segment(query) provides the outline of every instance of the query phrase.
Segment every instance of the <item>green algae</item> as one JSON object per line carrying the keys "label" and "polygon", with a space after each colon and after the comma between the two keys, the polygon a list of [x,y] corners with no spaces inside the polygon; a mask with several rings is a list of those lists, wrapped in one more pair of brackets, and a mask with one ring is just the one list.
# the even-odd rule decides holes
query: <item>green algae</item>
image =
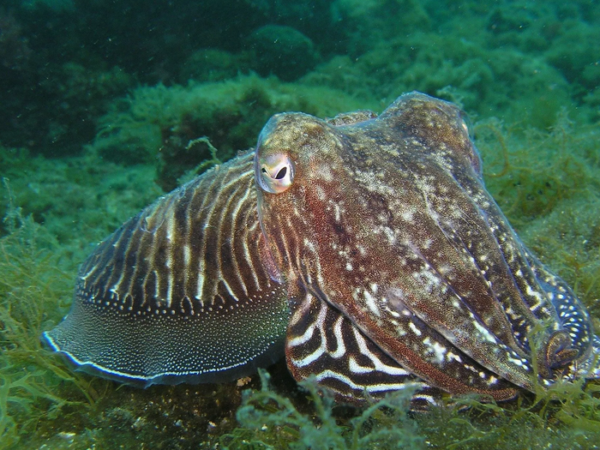
{"label": "green algae", "polygon": [[134,90],[130,96],[114,103],[110,112],[100,119],[100,131],[90,150],[103,158],[123,164],[152,163],[156,165],[158,184],[167,192],[179,184],[177,180],[187,171],[196,167],[199,161],[210,158],[209,148],[190,147],[188,143],[205,135],[219,151],[219,159],[224,160],[230,159],[239,150],[253,146],[260,130],[271,115],[283,111],[302,111],[322,117],[332,116],[340,112],[369,107],[372,101],[362,101],[340,91],[329,88],[282,83],[273,78],[263,79],[253,74],[226,81],[200,84],[191,82],[186,86],[166,86],[140,87]]}
{"label": "green algae", "polygon": [[31,217],[23,218],[18,210],[11,206],[5,220],[9,233],[0,240],[0,346],[1,350],[0,371],[0,448],[9,448],[19,442],[23,436],[45,428],[40,422],[57,420],[66,410],[86,410],[99,396],[97,387],[104,383],[100,380],[96,381],[71,372],[57,356],[42,348],[40,334],[47,326],[48,322],[53,323],[60,317],[59,312],[67,307],[63,301],[71,290],[71,277],[63,270],[57,257],[47,248],[48,238],[43,229],[32,221]]}
{"label": "green algae", "polygon": [[367,448],[424,448],[424,437],[418,434],[416,424],[408,415],[410,400],[415,391],[409,387],[371,405],[360,412],[354,411],[355,415],[346,421],[345,425],[339,424],[334,414],[335,402],[330,392],[320,389],[314,379],[308,379],[299,383],[300,387],[307,391],[311,404],[310,412],[301,412],[288,397],[275,393],[269,386],[270,375],[265,371],[260,370],[260,375],[262,387],[260,391],[244,391],[243,402],[236,415],[241,427],[228,434],[223,435],[219,441],[225,449],[275,449],[279,448],[308,449],[357,450]]}
{"label": "green algae", "polygon": [[[600,429],[598,384],[560,383],[545,393],[523,394],[518,400],[498,405],[469,397],[424,413],[410,414],[401,400],[387,400],[363,410],[337,405],[308,383],[303,392],[290,380],[280,383],[286,371],[284,363],[270,369],[278,383],[258,390],[260,381],[256,375],[248,381],[223,385],[159,387],[140,391],[74,372],[39,344],[40,333],[56,324],[68,309],[76,263],[90,250],[87,245],[71,242],[97,239],[118,221],[117,216],[101,220],[98,209],[105,212],[107,205],[124,205],[122,215],[135,213],[135,203],[127,201],[144,178],[151,182],[153,166],[109,166],[90,176],[87,168],[99,165],[94,157],[78,160],[74,174],[64,176],[68,169],[8,152],[14,160],[10,183],[5,183],[4,234],[0,241],[0,313],[2,353],[0,371],[0,422],[3,428],[2,445],[10,449],[50,442],[54,448],[114,448],[141,448],[142,443],[152,442],[158,448],[214,448],[282,448],[286,446],[305,448],[319,442],[332,444],[328,448],[350,448],[360,441],[362,448],[402,448],[399,443],[412,442],[434,448],[513,448],[517,441],[525,448],[563,447],[594,448]],[[564,116],[552,130],[544,132],[518,124],[510,127],[497,120],[478,121],[473,128],[483,157],[486,183],[528,245],[573,286],[594,317],[598,318],[600,225],[596,212],[600,196],[596,182],[600,168],[595,129],[572,123]],[[80,193],[63,181],[52,188],[59,178],[83,189],[96,189],[97,179],[111,174],[116,177],[110,188],[88,206],[70,210],[66,206],[42,216],[30,205],[46,201],[70,203]],[[90,221],[101,229],[89,234],[56,237],[55,230],[76,219],[78,223]],[[58,178],[40,176],[37,197],[13,190],[24,191],[33,171],[63,170]],[[65,216],[60,224],[51,219],[58,211]],[[138,177],[121,174],[141,171]],[[545,185],[548,180],[553,181],[554,190]],[[35,217],[43,217],[42,224],[36,223]],[[59,189],[65,198],[56,199]],[[204,140],[191,145],[206,145]]]}
{"label": "green algae", "polygon": [[[6,181],[0,186],[0,217],[8,217],[18,210],[24,218],[29,218],[36,224],[41,225],[37,239],[41,239],[45,248],[49,248],[73,269],[90,253],[90,243],[97,242],[111,233],[127,219],[163,193],[153,180],[153,168],[139,165],[127,168],[101,160],[91,155],[71,158],[49,159],[32,155],[24,149],[5,149],[0,146],[0,164],[7,168],[1,173]],[[0,236],[9,234],[8,220],[0,221]]]}
{"label": "green algae", "polygon": [[459,397],[426,412],[409,413],[411,390],[397,392],[378,402],[373,402],[363,408],[355,408],[336,404],[328,392],[321,390],[311,379],[300,382],[301,390],[308,393],[304,403],[295,396],[281,393],[269,387],[269,374],[261,373],[262,389],[244,392],[242,404],[237,413],[238,427],[220,437],[219,442],[225,449],[275,449],[284,448],[309,449],[416,448],[479,449],[485,448],[506,449],[522,448],[541,449],[552,447],[582,449],[594,448],[600,435],[600,399],[597,395],[600,389],[597,385],[584,386],[584,382],[558,383],[547,391],[539,390],[537,396],[523,395],[515,401],[501,406],[493,402],[484,402],[476,396]]}
{"label": "green algae", "polygon": [[559,115],[554,126],[547,131],[543,132],[536,128],[518,126],[506,127],[495,118],[479,122],[475,127],[477,142],[480,147],[484,163],[484,176],[487,186],[513,225],[519,226],[524,222],[538,219],[548,214],[555,209],[559,202],[569,200],[577,196],[593,195],[594,185],[594,172],[600,169],[591,159],[595,152],[595,142],[585,135],[589,130],[581,129],[576,137],[573,132],[573,125],[563,110]]}

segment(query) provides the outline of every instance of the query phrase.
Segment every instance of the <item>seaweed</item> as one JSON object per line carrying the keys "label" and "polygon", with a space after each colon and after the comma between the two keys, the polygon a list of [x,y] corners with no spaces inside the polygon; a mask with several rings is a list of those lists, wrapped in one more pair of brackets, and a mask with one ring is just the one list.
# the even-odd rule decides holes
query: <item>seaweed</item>
{"label": "seaweed", "polygon": [[247,75],[223,82],[201,83],[190,82],[187,86],[145,86],[135,89],[128,97],[114,102],[109,113],[100,119],[100,126],[96,139],[87,150],[110,161],[128,165],[143,163],[156,165],[157,182],[166,192],[178,186],[177,179],[186,172],[195,168],[205,159],[211,159],[210,149],[206,147],[190,149],[187,143],[205,135],[219,150],[219,159],[226,160],[234,156],[237,150],[249,148],[254,145],[259,132],[270,116],[278,112],[294,110],[302,111],[323,117],[367,106],[369,102],[362,102],[336,89],[279,82],[276,78],[262,79],[255,75]]}
{"label": "seaweed", "polygon": [[40,336],[49,320],[54,322],[59,311],[55,309],[57,305],[67,306],[64,299],[70,297],[70,276],[63,270],[57,257],[47,246],[51,245],[51,238],[44,235],[44,230],[29,217],[23,217],[19,208],[15,207],[8,182],[4,179],[5,188],[8,193],[8,213],[4,219],[8,234],[0,239],[0,434],[0,449],[7,448],[19,442],[22,435],[40,427],[39,420],[49,421],[56,420],[64,409],[75,411],[88,410],[101,395],[99,389],[103,383],[71,372],[57,356],[42,348]]}
{"label": "seaweed", "polygon": [[572,125],[565,109],[558,114],[554,126],[547,132],[517,124],[507,128],[496,117],[479,122],[474,128],[484,161],[484,177],[491,192],[499,203],[504,213],[513,224],[521,225],[549,214],[561,201],[570,199],[588,190],[593,178],[581,150],[591,143],[573,136]]}
{"label": "seaweed", "polygon": [[462,413],[458,409],[438,408],[416,418],[422,432],[426,435],[431,448],[442,448],[458,450],[495,448],[499,450],[520,448],[529,449],[559,448],[582,449],[593,448],[598,438],[598,421],[592,421],[595,425],[588,428],[576,427],[558,420],[559,412],[547,409],[544,415],[540,413],[539,405],[531,405],[524,397],[514,405],[500,405],[493,403],[484,403],[474,397],[464,397],[456,406],[462,406]]}
{"label": "seaweed", "polygon": [[272,391],[269,385],[270,375],[262,369],[260,375],[262,386],[260,391],[245,390],[242,405],[238,410],[236,416],[240,426],[231,432],[222,436],[218,442],[226,449],[277,449],[281,448],[302,449],[350,449],[354,450],[370,448],[409,448],[414,449],[425,448],[425,438],[420,434],[416,422],[408,416],[410,401],[415,390],[409,387],[405,390],[397,392],[356,412],[355,416],[342,425],[338,424],[334,410],[335,406],[333,395],[328,391],[319,387],[314,379],[310,378],[299,383],[300,387],[307,391],[311,402],[310,413],[302,413],[289,398]]}
{"label": "seaweed", "polygon": [[299,449],[340,449],[417,448],[478,449],[492,448],[503,449],[526,448],[594,448],[594,444],[600,436],[600,386],[580,380],[573,382],[560,381],[548,389],[539,388],[535,395],[523,393],[513,402],[498,404],[491,399],[473,394],[456,398],[441,398],[439,406],[431,406],[427,411],[409,412],[412,390],[399,391],[378,401],[372,401],[364,407],[351,407],[335,403],[331,394],[309,379],[299,383],[301,389],[307,393],[307,404],[302,404],[291,392],[281,393],[271,388],[269,372],[260,371],[262,389],[243,391],[243,401],[236,414],[238,427],[219,437],[218,442],[223,449],[238,450],[260,450],[286,448]]}

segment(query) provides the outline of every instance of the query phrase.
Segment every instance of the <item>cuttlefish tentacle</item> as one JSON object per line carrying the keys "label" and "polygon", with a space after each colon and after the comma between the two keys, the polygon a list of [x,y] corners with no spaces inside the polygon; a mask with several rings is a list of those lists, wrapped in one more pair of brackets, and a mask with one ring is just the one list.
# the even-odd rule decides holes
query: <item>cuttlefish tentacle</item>
{"label": "cuttlefish tentacle", "polygon": [[[527,337],[536,325],[545,321],[554,323],[542,336],[540,351],[546,357],[538,359],[538,372],[548,379],[553,377],[551,368],[562,367],[584,354],[574,348],[583,346],[590,329],[589,318],[581,317],[580,324],[573,324],[572,328],[579,326],[578,333],[571,332],[576,343],[566,338],[567,332],[556,331],[561,325],[557,309],[552,301],[557,284],[550,285],[537,278],[534,267],[541,266],[537,260],[527,259],[526,250],[483,185],[477,153],[468,137],[457,109],[447,104],[441,106],[425,101],[412,109],[411,114],[426,122],[421,126],[414,126],[417,119],[400,116],[397,121],[396,131],[403,130],[410,136],[415,128],[420,136],[435,137],[435,157],[443,162],[433,167],[426,164],[413,166],[412,174],[429,189],[421,189],[429,213],[446,237],[451,236],[462,245],[457,246],[468,259],[463,270],[456,270],[463,275],[470,271],[488,285],[489,295],[473,293],[473,283],[467,283],[470,293],[458,292],[461,299],[489,332],[521,357],[532,350]],[[504,373],[499,363],[500,359],[494,357],[490,369],[525,388],[531,388],[531,367],[522,359],[510,357]],[[460,325],[443,331],[443,325],[436,329],[456,344],[459,340]],[[460,346],[462,350],[486,365],[483,355],[476,355],[477,340],[470,340],[475,346]],[[561,308],[565,309],[567,297],[577,304],[577,300],[563,288]],[[431,325],[437,323],[421,309],[421,318]],[[436,258],[427,248],[416,252],[429,253],[428,258]],[[527,372],[518,377],[513,377],[524,366]],[[441,319],[441,323],[455,323],[447,317]],[[427,264],[432,267],[440,267],[429,260]],[[459,220],[467,222],[464,226],[456,225]],[[479,301],[491,297],[497,301]],[[448,198],[459,199],[454,205]],[[448,253],[438,250],[446,259]],[[452,286],[460,285],[453,279]],[[451,176],[444,180],[445,172]],[[465,191],[469,196],[460,195]],[[571,317],[570,322],[578,322]],[[393,118],[391,111],[387,116]],[[581,311],[576,305],[574,310]]]}
{"label": "cuttlefish tentacle", "polygon": [[[417,183],[427,184],[429,188],[422,191],[429,214],[450,240],[462,244],[457,246],[467,259],[460,274],[472,273],[488,286],[489,295],[472,292],[473,283],[467,283],[470,292],[458,294],[489,331],[521,356],[530,350],[526,338],[537,322],[547,320],[556,322],[557,315],[525,257],[524,248],[483,186],[475,150],[464,129],[458,110],[445,104],[445,114],[441,113],[442,107],[433,105],[429,102],[423,102],[410,111],[425,122],[422,126],[415,127],[415,118],[407,119],[401,113],[396,130],[402,129],[410,135],[413,129],[417,129],[421,135],[428,129],[436,129],[435,158],[442,158],[443,164],[436,165],[426,164],[413,166],[412,171]],[[545,342],[550,342],[553,333],[550,329],[546,334]],[[482,301],[491,296],[496,302]],[[523,378],[518,384],[528,387]],[[474,350],[462,348],[468,353]],[[412,127],[404,126],[407,121]],[[447,198],[458,199],[452,202]]]}
{"label": "cuttlefish tentacle", "polygon": [[587,376],[591,378],[597,377],[600,373],[600,361],[597,357],[597,345],[593,344],[599,339],[593,333],[592,324],[589,315],[570,287],[561,279],[546,269],[535,256],[526,249],[526,256],[537,278],[544,287],[548,298],[557,314],[557,318],[555,326],[557,330],[541,347],[546,356],[540,360],[547,367],[539,367],[540,372],[545,370],[552,373],[553,369],[561,369],[572,376]]}
{"label": "cuttlefish tentacle", "polygon": [[555,310],[558,317],[558,322],[568,333],[572,341],[572,346],[578,350],[580,356],[591,353],[592,349],[593,333],[590,316],[576,296],[571,288],[561,279],[546,269],[537,258],[527,251],[526,256],[538,279],[546,291],[547,295]]}

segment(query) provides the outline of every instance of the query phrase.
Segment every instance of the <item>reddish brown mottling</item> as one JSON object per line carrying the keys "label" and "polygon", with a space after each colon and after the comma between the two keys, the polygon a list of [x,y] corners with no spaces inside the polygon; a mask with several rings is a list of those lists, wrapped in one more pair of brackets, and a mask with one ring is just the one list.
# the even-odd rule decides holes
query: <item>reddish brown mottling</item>
{"label": "reddish brown mottling", "polygon": [[[261,226],[281,271],[293,286],[301,286],[308,297],[294,303],[293,314],[298,324],[288,328],[287,352],[288,364],[298,379],[312,374],[335,383],[350,386],[347,396],[357,395],[351,371],[332,370],[333,362],[326,363],[326,332],[318,332],[319,314],[325,307],[330,315],[342,317],[378,348],[381,360],[389,358],[402,368],[433,386],[454,394],[479,391],[502,401],[515,395],[519,387],[534,391],[536,362],[541,385],[551,385],[559,373],[567,377],[598,376],[598,369],[590,367],[594,355],[593,336],[588,314],[565,283],[542,266],[522,244],[483,185],[480,157],[470,138],[463,113],[452,104],[416,93],[402,96],[378,117],[362,112],[327,122],[304,114],[277,114],[265,127],[258,143],[255,167],[261,168],[274,153],[292,162],[295,176],[284,192],[270,193],[261,188],[264,175],[257,173]],[[367,391],[385,392],[385,382],[378,380]],[[320,309],[304,307],[304,303],[320,302]],[[400,378],[389,376],[389,385],[397,385]]]}

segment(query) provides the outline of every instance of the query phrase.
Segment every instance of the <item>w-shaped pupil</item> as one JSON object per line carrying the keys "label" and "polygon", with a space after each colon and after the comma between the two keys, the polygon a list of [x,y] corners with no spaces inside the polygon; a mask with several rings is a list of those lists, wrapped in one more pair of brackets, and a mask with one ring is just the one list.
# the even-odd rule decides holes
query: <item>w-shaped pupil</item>
{"label": "w-shaped pupil", "polygon": [[275,178],[279,180],[285,177],[287,172],[287,167],[284,167],[278,172]]}

